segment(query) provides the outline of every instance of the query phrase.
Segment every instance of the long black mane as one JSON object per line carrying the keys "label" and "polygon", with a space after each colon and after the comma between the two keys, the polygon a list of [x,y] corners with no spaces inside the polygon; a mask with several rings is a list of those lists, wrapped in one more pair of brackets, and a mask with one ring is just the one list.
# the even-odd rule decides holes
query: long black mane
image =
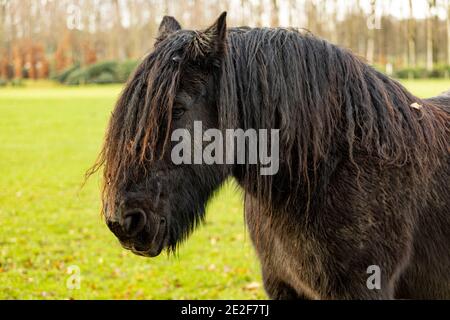
{"label": "long black mane", "polygon": [[[377,71],[351,52],[318,38],[307,32],[301,33],[293,29],[234,29],[229,34],[229,51],[222,69],[219,109],[223,128],[279,128],[281,136],[280,148],[283,160],[289,170],[291,184],[307,185],[310,192],[321,183],[317,171],[320,166],[320,175],[328,174],[322,169],[335,161],[337,152],[353,161],[356,172],[368,163],[383,166],[409,167],[411,175],[417,177],[416,183],[423,183],[423,174],[438,162],[442,153],[449,151],[449,116],[430,101],[425,101],[411,94],[402,85]],[[270,197],[272,179],[268,178],[268,185],[262,187],[262,197]]]}
{"label": "long black mane", "polygon": [[[399,83],[378,72],[352,53],[307,33],[292,29],[248,28],[229,28],[223,58],[215,60],[210,58],[208,45],[208,33],[180,30],[158,43],[154,51],[147,56],[127,85],[113,113],[102,153],[94,170],[105,164],[105,197],[113,197],[123,186],[124,181],[146,162],[157,158],[153,151],[158,144],[167,145],[172,119],[172,108],[181,80],[189,77],[190,69],[196,66],[211,65],[208,70],[217,74],[217,106],[221,128],[280,129],[280,151],[282,164],[289,174],[289,185],[294,188],[306,186],[309,193],[314,190],[327,173],[319,170],[336,159],[336,155],[348,157],[357,171],[369,163],[373,165],[410,168],[411,176],[418,177],[411,183],[420,183],[419,177],[427,174],[438,163],[441,153],[449,151],[449,115],[433,102],[420,99],[410,93]],[[258,178],[258,192],[262,197],[270,198],[275,180],[269,177],[263,180],[256,173],[248,172],[244,183],[254,184]],[[203,79],[189,79],[199,82]]]}

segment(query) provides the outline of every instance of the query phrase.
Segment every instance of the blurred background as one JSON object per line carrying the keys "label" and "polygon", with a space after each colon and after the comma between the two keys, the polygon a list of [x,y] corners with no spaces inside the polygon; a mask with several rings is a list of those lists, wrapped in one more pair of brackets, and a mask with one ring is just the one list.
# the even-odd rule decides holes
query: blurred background
{"label": "blurred background", "polygon": [[67,84],[123,82],[141,57],[151,49],[159,23],[164,15],[174,15],[185,28],[205,28],[224,10],[229,11],[228,20],[229,26],[288,26],[308,29],[316,35],[352,50],[382,71],[400,78],[450,77],[450,0],[219,0],[190,0],[184,1],[162,0],[0,0],[0,83],[13,80],[53,78]]}
{"label": "blurred background", "polygon": [[201,28],[209,26],[223,10],[228,10],[228,26],[289,26],[308,29],[315,34],[352,50],[383,72],[397,78],[413,93],[421,97],[429,97],[450,89],[450,43],[449,0],[302,0],[211,0],[170,1],[166,0],[0,0],[0,299],[266,299],[261,280],[259,266],[244,224],[242,193],[232,180],[228,182],[208,205],[206,221],[180,249],[177,255],[169,257],[165,255],[150,260],[135,256],[122,248],[103,222],[100,213],[100,176],[93,177],[82,187],[86,170],[94,163],[101,146],[107,122],[125,81],[144,55],[152,49],[158,26],[164,15],[173,15],[187,28]]}

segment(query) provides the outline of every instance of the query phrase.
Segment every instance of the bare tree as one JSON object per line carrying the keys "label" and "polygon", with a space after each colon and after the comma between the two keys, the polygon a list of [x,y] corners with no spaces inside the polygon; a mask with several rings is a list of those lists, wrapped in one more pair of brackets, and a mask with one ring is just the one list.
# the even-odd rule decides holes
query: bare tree
{"label": "bare tree", "polygon": [[428,0],[428,14],[426,26],[426,67],[428,71],[432,71],[433,69],[433,64],[434,60],[433,53],[433,23],[435,14],[436,6],[436,0]]}
{"label": "bare tree", "polygon": [[271,25],[275,27],[277,27],[280,25],[279,16],[279,10],[278,1],[276,0],[272,0],[271,3]]}
{"label": "bare tree", "polygon": [[450,0],[448,0],[446,1],[447,9],[447,18],[446,22],[447,40],[447,63],[450,67]]}
{"label": "bare tree", "polygon": [[370,15],[368,18],[367,22],[369,31],[367,43],[367,49],[366,58],[369,63],[373,63],[374,61],[375,49],[375,40],[376,20],[376,0],[370,0]]}
{"label": "bare tree", "polygon": [[297,8],[298,10],[297,1],[293,0],[289,0],[288,4],[289,6],[289,25],[292,26],[297,26],[298,20],[298,15]]}
{"label": "bare tree", "polygon": [[413,0],[409,0],[409,9],[408,30],[408,64],[411,68],[416,66],[416,26],[414,17],[413,6]]}

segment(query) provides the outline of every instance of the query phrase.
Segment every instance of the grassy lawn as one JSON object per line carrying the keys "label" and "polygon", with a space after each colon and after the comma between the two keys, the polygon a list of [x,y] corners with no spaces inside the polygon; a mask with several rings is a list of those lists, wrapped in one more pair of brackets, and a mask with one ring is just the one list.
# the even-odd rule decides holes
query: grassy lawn
{"label": "grassy lawn", "polygon": [[[227,299],[243,299],[266,298],[260,283],[259,267],[243,222],[242,196],[232,184],[227,185],[209,205],[207,222],[181,248],[177,257],[162,256],[152,260],[137,257],[123,250],[101,220],[99,209],[99,177],[94,178],[82,189],[83,173],[93,162],[99,150],[107,119],[120,90],[118,86],[64,88],[46,84],[24,88],[0,88],[0,299]],[[405,81],[406,86],[419,96],[432,96],[450,88],[450,81]],[[69,278],[68,269],[76,265],[81,273],[80,289],[72,290],[66,285]]]}

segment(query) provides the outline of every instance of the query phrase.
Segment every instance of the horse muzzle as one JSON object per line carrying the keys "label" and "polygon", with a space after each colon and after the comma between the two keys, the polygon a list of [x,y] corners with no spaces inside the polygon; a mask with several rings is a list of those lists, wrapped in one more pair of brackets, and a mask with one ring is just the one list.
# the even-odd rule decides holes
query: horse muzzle
{"label": "horse muzzle", "polygon": [[151,212],[147,213],[140,209],[132,209],[123,214],[123,218],[116,220],[118,221],[108,220],[107,223],[108,227],[119,240],[121,244],[124,248],[133,252],[134,254],[146,257],[155,257],[159,255],[167,245],[168,229],[167,220]]}

